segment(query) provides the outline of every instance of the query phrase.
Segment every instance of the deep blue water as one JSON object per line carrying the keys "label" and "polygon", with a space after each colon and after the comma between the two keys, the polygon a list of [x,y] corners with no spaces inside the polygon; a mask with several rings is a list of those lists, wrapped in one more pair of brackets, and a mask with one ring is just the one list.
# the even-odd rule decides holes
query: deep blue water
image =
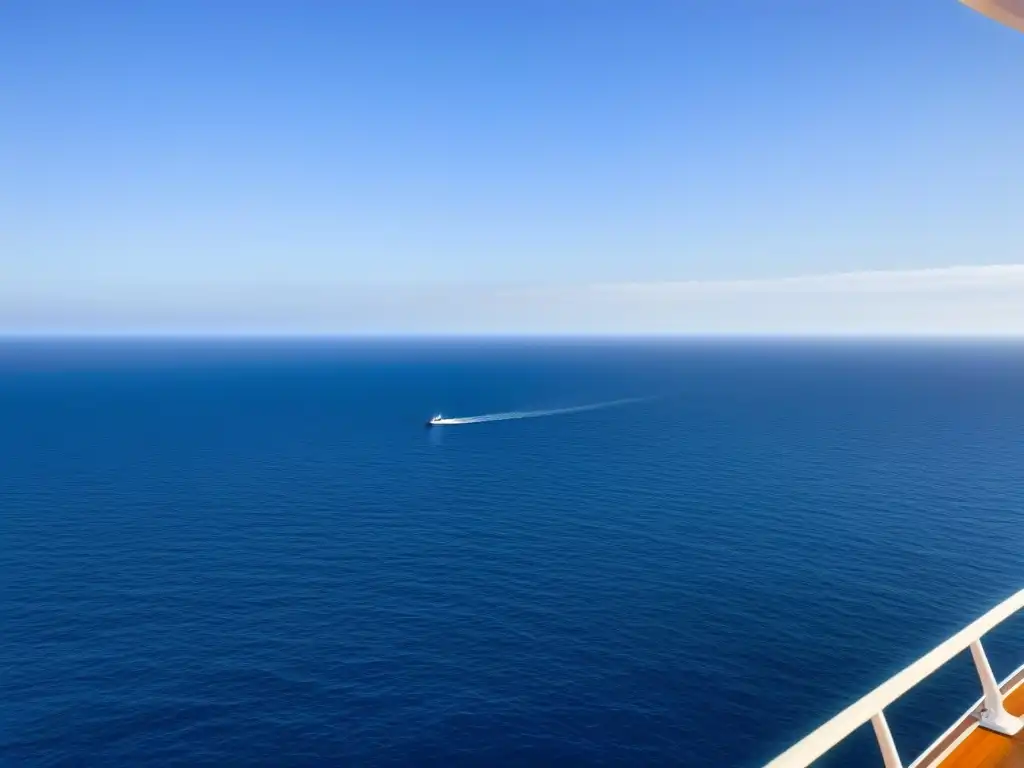
{"label": "deep blue water", "polygon": [[[359,342],[11,341],[0,344],[0,609],[0,757],[10,766],[283,765],[625,765],[756,766],[1024,584],[1024,346],[1015,344],[742,342]],[[964,656],[889,711],[906,762],[977,697],[977,683]],[[559,416],[424,430],[422,421],[437,410],[456,416],[563,406],[654,395],[641,403]],[[985,641],[1000,677],[1024,661],[1024,622],[1015,619]],[[877,765],[871,731],[862,728],[831,760],[838,765]]]}

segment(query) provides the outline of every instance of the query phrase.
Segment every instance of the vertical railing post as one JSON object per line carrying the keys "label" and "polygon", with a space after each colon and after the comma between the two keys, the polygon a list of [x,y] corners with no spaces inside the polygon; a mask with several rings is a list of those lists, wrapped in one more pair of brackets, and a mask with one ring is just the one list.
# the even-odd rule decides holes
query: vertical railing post
{"label": "vertical railing post", "polygon": [[882,756],[885,768],[903,768],[897,749],[883,711],[881,710],[871,717],[871,721]]}
{"label": "vertical railing post", "polygon": [[1006,711],[1003,704],[1003,697],[980,640],[971,642],[970,650],[982,687],[984,698],[983,708],[979,721],[981,726],[996,732],[1012,736],[1021,730],[1024,725],[1021,720]]}

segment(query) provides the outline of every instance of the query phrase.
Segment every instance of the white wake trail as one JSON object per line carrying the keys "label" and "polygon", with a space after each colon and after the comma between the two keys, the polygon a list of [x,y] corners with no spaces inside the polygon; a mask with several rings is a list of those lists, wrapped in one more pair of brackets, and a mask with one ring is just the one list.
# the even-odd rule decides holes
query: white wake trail
{"label": "white wake trail", "polygon": [[639,402],[647,398],[629,398],[565,408],[528,411],[517,411],[462,417],[442,418],[432,423],[439,426],[450,426],[519,419],[543,417],[589,411],[612,407],[625,404]]}

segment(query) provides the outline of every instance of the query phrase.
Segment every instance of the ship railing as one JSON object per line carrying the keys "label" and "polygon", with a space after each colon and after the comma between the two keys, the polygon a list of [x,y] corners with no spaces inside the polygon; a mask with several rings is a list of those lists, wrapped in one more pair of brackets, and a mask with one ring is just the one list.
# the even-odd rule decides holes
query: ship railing
{"label": "ship railing", "polygon": [[[1004,601],[847,708],[767,764],[764,768],[804,768],[823,755],[865,723],[871,722],[881,753],[885,768],[904,768],[901,761],[883,710],[964,650],[969,648],[983,693],[978,720],[979,726],[1011,736],[1024,728],[1024,721],[1008,713],[1003,704],[1004,695],[1003,686],[996,680],[981,642],[982,636],[1024,608],[1024,588]],[[1023,667],[1006,681],[1021,677]]]}

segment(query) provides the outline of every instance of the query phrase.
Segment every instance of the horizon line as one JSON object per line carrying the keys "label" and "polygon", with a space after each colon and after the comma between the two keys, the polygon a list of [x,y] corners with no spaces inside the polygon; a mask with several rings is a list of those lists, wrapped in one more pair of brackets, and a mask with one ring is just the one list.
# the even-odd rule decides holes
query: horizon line
{"label": "horizon line", "polygon": [[1024,331],[988,332],[876,332],[872,333],[832,331],[824,332],[687,332],[683,331],[649,332],[547,332],[525,331],[493,332],[376,332],[255,330],[251,331],[129,330],[103,331],[6,331],[0,328],[0,341],[61,340],[73,341],[104,340],[351,340],[529,340],[533,341],[558,340],[851,340],[885,340],[1024,341]]}

